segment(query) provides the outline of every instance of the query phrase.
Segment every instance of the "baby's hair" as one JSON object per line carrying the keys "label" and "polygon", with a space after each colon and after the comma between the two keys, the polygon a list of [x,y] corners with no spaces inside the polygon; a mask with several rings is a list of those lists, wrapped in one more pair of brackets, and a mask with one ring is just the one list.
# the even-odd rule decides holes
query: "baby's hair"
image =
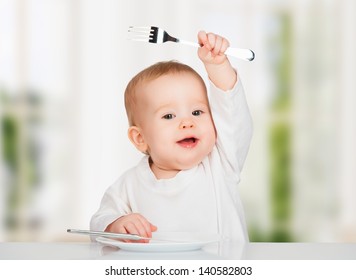
{"label": "baby's hair", "polygon": [[206,92],[206,87],[204,82],[202,78],[194,69],[187,65],[181,63],[177,61],[163,61],[152,65],[138,73],[138,74],[131,79],[126,88],[125,93],[125,106],[128,119],[130,126],[136,125],[133,112],[135,108],[135,104],[139,96],[139,92],[137,92],[137,88],[141,85],[148,82],[152,81],[162,76],[170,74],[189,73],[196,77],[202,84]]}

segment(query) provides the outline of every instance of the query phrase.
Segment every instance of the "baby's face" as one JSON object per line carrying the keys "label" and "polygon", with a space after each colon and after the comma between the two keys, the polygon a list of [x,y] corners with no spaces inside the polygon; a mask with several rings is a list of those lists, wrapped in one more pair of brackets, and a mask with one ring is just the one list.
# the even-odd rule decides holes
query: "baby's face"
{"label": "baby's face", "polygon": [[196,77],[189,73],[178,73],[163,76],[144,85],[138,91],[140,95],[136,110],[136,116],[141,132],[154,165],[165,170],[183,170],[191,168],[198,164],[211,152],[216,140],[216,134],[205,90],[201,82]]}

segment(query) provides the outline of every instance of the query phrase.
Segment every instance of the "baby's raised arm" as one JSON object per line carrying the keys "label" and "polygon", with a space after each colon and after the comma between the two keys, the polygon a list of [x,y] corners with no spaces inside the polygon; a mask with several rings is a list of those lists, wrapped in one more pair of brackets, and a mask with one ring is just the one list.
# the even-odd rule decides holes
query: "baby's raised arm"
{"label": "baby's raised arm", "polygon": [[234,177],[241,172],[249,147],[252,135],[252,121],[247,104],[243,88],[238,75],[226,57],[225,52],[229,46],[229,42],[224,38],[216,34],[200,31],[198,34],[198,39],[201,46],[198,50],[198,55],[204,64],[210,80],[220,91],[213,88],[210,93],[209,101],[217,134],[217,146],[221,154],[227,162],[226,166],[230,173]]}
{"label": "baby's raised arm", "polygon": [[237,73],[235,71],[232,67],[229,60],[224,53],[229,46],[228,40],[220,36],[213,33],[207,33],[201,30],[198,34],[198,39],[199,43],[202,47],[198,49],[198,55],[201,60],[204,64],[210,80],[219,88],[225,91],[232,89],[238,79]]}

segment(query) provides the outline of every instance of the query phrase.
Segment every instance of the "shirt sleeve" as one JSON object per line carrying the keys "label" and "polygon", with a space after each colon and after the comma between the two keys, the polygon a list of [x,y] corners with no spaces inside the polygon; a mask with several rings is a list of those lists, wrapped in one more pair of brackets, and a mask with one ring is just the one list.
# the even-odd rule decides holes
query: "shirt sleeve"
{"label": "shirt sleeve", "polygon": [[222,163],[229,171],[239,174],[241,171],[247,155],[252,136],[253,127],[252,120],[246,100],[243,87],[240,78],[237,82],[232,89],[228,91],[224,91],[218,88],[211,82],[209,99],[213,118],[217,134],[217,148],[219,152]]}
{"label": "shirt sleeve", "polygon": [[104,231],[107,227],[107,226],[120,217],[127,214],[131,212],[128,203],[125,202],[126,195],[122,192],[122,188],[118,188],[120,187],[121,180],[119,180],[107,190],[102,198],[100,206],[98,210],[92,217],[90,223],[90,229],[96,231]]}

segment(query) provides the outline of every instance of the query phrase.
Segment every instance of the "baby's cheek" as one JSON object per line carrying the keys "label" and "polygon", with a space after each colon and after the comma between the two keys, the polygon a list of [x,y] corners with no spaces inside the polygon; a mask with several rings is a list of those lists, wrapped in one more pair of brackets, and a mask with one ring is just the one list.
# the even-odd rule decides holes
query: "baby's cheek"
{"label": "baby's cheek", "polygon": [[208,152],[210,153],[215,145],[217,140],[217,136],[214,130],[213,132],[209,133],[210,137],[209,135],[208,146],[208,150],[209,150]]}

